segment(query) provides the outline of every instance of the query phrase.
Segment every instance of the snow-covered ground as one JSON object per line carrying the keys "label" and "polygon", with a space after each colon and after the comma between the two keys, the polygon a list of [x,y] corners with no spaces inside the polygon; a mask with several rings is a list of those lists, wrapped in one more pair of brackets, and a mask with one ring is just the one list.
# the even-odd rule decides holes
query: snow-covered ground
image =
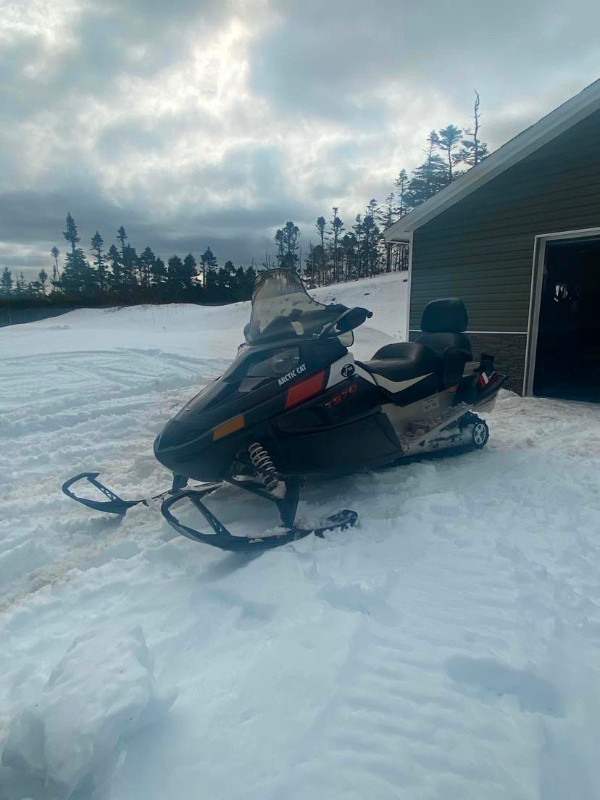
{"label": "snow-covered ground", "polygon": [[[600,410],[597,406],[503,395],[489,421],[493,436],[485,451],[355,476],[307,489],[300,513],[321,516],[346,506],[360,512],[360,527],[251,557],[223,554],[178,536],[148,508],[133,508],[122,522],[85,509],[60,494],[61,481],[80,470],[98,468],[106,482],[127,496],[162,489],[169,478],[152,457],[152,440],[168,417],[233,358],[249,313],[248,303],[219,308],[176,306],[75,312],[45,321],[0,330],[0,800],[75,798],[79,800],[239,800],[393,800],[590,800],[600,796]],[[404,331],[406,282],[394,275],[317,292],[319,298],[370,307],[376,314],[357,334],[356,355],[363,358]],[[264,511],[230,489],[214,500],[223,516],[260,526]]]}

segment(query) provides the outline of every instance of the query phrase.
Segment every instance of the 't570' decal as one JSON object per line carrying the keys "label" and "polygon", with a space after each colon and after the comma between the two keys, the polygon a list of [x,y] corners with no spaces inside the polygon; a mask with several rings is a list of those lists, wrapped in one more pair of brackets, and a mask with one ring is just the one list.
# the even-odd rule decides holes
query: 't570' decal
{"label": "'t570' decal", "polygon": [[331,409],[338,405],[344,401],[353,394],[358,391],[358,385],[355,383],[351,383],[343,389],[340,393],[336,395],[329,401],[325,403],[326,408]]}
{"label": "'t570' decal", "polygon": [[294,378],[300,375],[306,371],[306,364],[301,364],[296,368],[285,375],[278,379],[278,384],[281,386],[287,383]]}

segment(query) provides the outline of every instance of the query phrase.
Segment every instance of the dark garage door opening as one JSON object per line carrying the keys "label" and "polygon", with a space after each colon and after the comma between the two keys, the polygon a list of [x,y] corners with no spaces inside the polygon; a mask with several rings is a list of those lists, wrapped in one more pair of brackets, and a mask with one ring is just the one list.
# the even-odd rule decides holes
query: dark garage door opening
{"label": "dark garage door opening", "polygon": [[534,382],[534,394],[569,399],[600,402],[600,238],[585,240],[547,242],[541,299]]}

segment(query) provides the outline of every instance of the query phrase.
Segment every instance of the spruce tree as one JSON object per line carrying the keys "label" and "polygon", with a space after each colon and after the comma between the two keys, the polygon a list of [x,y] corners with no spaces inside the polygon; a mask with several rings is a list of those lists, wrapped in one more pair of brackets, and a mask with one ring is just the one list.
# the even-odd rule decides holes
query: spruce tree
{"label": "spruce tree", "polygon": [[137,293],[136,291],[138,283],[136,275],[139,267],[139,262],[136,249],[128,244],[125,244],[122,249],[121,256],[122,282],[122,297],[123,301],[130,302],[135,299]]}
{"label": "spruce tree", "polygon": [[75,252],[77,243],[80,241],[76,224],[73,218],[68,211],[66,219],[66,229],[63,233],[64,238],[71,244],[72,252]]}
{"label": "spruce tree", "polygon": [[40,286],[41,292],[44,296],[46,292],[45,288],[47,279],[48,279],[48,275],[44,269],[42,268],[38,275]]}
{"label": "spruce tree", "polygon": [[[362,244],[362,261],[366,275],[373,277],[377,272],[379,253],[380,231],[375,221],[374,213],[366,213],[362,222],[362,231],[363,235]],[[368,211],[373,210],[369,203]]]}
{"label": "spruce tree", "polygon": [[345,263],[343,275],[345,280],[350,280],[358,277],[357,266],[357,260],[358,242],[355,233],[346,233],[341,241],[342,257]]}
{"label": "spruce tree", "polygon": [[11,271],[5,266],[2,275],[0,279],[0,290],[3,296],[7,296],[11,294],[13,285],[13,281]]}
{"label": "spruce tree", "polygon": [[397,190],[397,204],[395,208],[395,214],[398,219],[402,219],[408,212],[406,204],[406,195],[409,182],[407,173],[405,169],[401,169],[395,183]]}
{"label": "spruce tree", "polygon": [[169,293],[172,299],[176,301],[181,301],[184,291],[184,269],[182,261],[176,254],[168,259],[167,278]]}
{"label": "spruce tree", "polygon": [[[385,206],[381,208],[376,216],[376,221],[381,225],[384,230],[392,226],[395,220],[395,197],[393,191],[385,199]],[[392,243],[385,242],[386,264],[386,272],[391,272],[392,266]]]}
{"label": "spruce tree", "polygon": [[197,263],[193,255],[190,253],[183,259],[183,283],[186,290],[191,294],[192,288],[193,290],[194,280],[198,276],[197,268]]}
{"label": "spruce tree", "polygon": [[114,244],[110,246],[108,253],[108,259],[110,266],[110,272],[108,275],[108,284],[111,294],[116,301],[123,293],[122,266],[121,254]]}
{"label": "spruce tree", "polygon": [[123,253],[127,244],[127,240],[128,238],[125,229],[121,225],[117,232],[117,239],[121,246],[121,253]]}
{"label": "spruce tree", "polygon": [[212,251],[210,247],[207,247],[205,251],[201,256],[201,264],[202,284],[206,288],[207,272],[216,268],[217,264],[217,260]]}
{"label": "spruce tree", "polygon": [[277,256],[278,266],[282,268],[297,270],[299,265],[298,248],[298,238],[300,234],[299,228],[291,221],[288,221],[283,228],[278,230],[275,235],[275,240],[278,246],[278,251]]}
{"label": "spruce tree", "polygon": [[356,257],[354,267],[354,274],[357,279],[364,277],[363,266],[364,265],[363,258],[363,249],[362,245],[363,239],[363,227],[362,214],[357,214],[355,220],[355,225],[351,226],[354,232],[356,243]]}
{"label": "spruce tree", "polygon": [[411,178],[406,195],[408,204],[413,208],[421,204],[434,195],[448,184],[448,179],[446,163],[435,151],[440,145],[438,134],[433,130],[428,136],[425,161],[415,169]]}
{"label": "spruce tree", "polygon": [[52,280],[53,292],[55,292],[57,288],[60,277],[60,273],[58,265],[58,258],[60,254],[59,249],[55,246],[53,246],[50,251],[53,258],[54,262],[52,270]]}
{"label": "spruce tree", "polygon": [[138,259],[140,274],[140,282],[142,289],[143,298],[145,302],[149,301],[151,292],[150,287],[152,281],[153,269],[156,262],[156,256],[148,245],[141,254]]}
{"label": "spruce tree", "polygon": [[305,262],[305,279],[309,288],[314,288],[318,285],[317,280],[320,261],[316,253],[316,249],[309,241],[309,252]]}
{"label": "spruce tree", "polygon": [[319,216],[316,221],[316,226],[320,239],[320,249],[319,253],[320,257],[320,282],[322,286],[326,283],[326,262],[325,239],[325,233],[326,221],[323,216]]}
{"label": "spruce tree", "polygon": [[165,264],[160,258],[156,258],[150,268],[151,280],[151,296],[158,302],[162,302],[165,297],[165,289],[167,281],[167,270]]}
{"label": "spruce tree", "polygon": [[461,154],[458,150],[461,140],[462,130],[451,124],[438,131],[438,139],[437,146],[443,152],[446,163],[446,180],[448,185],[457,177],[454,173],[454,168],[461,160]]}
{"label": "spruce tree", "polygon": [[93,274],[85,257],[83,250],[75,245],[80,241],[76,224],[69,212],[66,219],[66,229],[63,233],[64,238],[71,244],[71,252],[67,253],[65,261],[65,267],[60,282],[61,286],[67,295],[89,299],[93,295],[95,283]]}
{"label": "spruce tree", "polygon": [[95,257],[94,266],[95,266],[96,276],[95,276],[98,288],[101,295],[105,295],[107,288],[107,281],[106,258],[103,251],[104,242],[102,237],[97,230],[91,240],[91,250]]}
{"label": "spruce tree", "polygon": [[338,214],[339,207],[333,207],[333,217],[330,224],[333,232],[333,270],[334,282],[340,281],[338,264],[339,260],[339,240],[344,229],[343,223]]}

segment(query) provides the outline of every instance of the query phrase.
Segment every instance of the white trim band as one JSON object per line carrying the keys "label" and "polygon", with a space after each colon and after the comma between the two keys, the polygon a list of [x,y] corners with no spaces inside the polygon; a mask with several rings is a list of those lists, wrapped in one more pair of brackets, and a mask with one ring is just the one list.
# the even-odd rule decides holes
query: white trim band
{"label": "white trim band", "polygon": [[[522,335],[527,336],[527,331],[494,331],[472,330],[468,330],[463,333],[468,334],[479,334],[502,335]],[[409,333],[423,333],[422,329],[409,329]]]}

